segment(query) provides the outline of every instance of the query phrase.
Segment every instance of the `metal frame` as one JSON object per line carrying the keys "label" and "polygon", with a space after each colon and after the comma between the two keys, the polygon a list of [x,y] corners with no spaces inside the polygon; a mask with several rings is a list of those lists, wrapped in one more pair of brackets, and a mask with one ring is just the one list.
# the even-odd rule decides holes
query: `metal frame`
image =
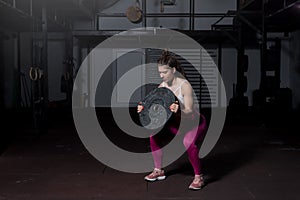
{"label": "metal frame", "polygon": [[[188,13],[147,13],[146,4],[146,0],[142,0],[142,9],[143,13],[142,26],[145,27],[147,26],[147,19],[149,18],[153,18],[157,17],[162,18],[189,18],[189,29],[190,31],[194,31],[195,23],[195,18],[209,18],[224,17],[224,16],[228,17],[232,17],[236,16],[231,13],[230,14],[224,13],[195,13],[195,0],[190,0],[189,2],[190,6],[189,10],[191,11]],[[106,18],[104,17],[118,18],[118,17],[122,18],[127,16],[123,13],[119,13],[109,14],[96,13],[97,19],[97,30],[104,31],[108,31],[106,30],[100,30],[98,21],[100,17]]]}

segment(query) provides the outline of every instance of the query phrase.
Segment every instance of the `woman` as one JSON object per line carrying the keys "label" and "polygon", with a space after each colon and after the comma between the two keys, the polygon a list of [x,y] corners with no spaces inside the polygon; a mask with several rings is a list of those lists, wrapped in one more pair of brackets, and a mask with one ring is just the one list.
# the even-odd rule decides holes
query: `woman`
{"label": "woman", "polygon": [[[180,105],[178,105],[178,102],[174,102],[170,107],[171,112],[177,113],[180,107],[182,112],[181,113],[182,119],[187,120],[194,120],[196,115],[200,115],[200,124],[193,127],[189,127],[185,132],[183,143],[187,151],[189,160],[193,168],[195,176],[193,182],[190,184],[189,189],[196,190],[201,189],[204,185],[204,181],[203,176],[201,172],[201,165],[200,160],[198,156],[199,152],[199,147],[197,146],[203,139],[205,135],[207,127],[206,125],[206,121],[203,115],[201,115],[194,109],[194,105],[193,90],[191,85],[187,79],[185,79],[184,72],[175,56],[170,54],[169,52],[165,51],[161,56],[158,61],[158,71],[163,82],[157,87],[166,87],[172,91],[179,101]],[[155,167],[152,173],[144,177],[145,180],[150,181],[162,180],[166,178],[164,171],[162,168],[162,149],[163,138],[156,135],[150,137],[150,145],[154,161],[154,165]],[[174,124],[168,124],[167,130],[170,132],[165,134],[178,134],[178,125]],[[142,111],[144,106],[138,104],[137,111],[138,113]]]}

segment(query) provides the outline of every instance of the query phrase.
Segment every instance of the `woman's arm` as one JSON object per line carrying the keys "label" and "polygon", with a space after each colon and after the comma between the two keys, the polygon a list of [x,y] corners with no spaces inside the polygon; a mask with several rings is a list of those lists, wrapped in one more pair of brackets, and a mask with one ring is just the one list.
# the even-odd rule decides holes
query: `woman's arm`
{"label": "woman's arm", "polygon": [[188,114],[192,113],[193,111],[194,104],[193,91],[191,86],[189,82],[185,82],[182,86],[181,91],[182,94],[184,99],[184,107],[182,109],[183,113]]}
{"label": "woman's arm", "polygon": [[[191,86],[190,83],[187,82],[183,84],[181,90],[181,94],[183,95],[184,101],[184,105],[181,106],[182,116],[182,117],[187,118],[191,118],[193,114],[193,106],[194,102],[193,95],[193,91]],[[170,106],[170,110],[176,114],[179,108],[179,104],[175,102]]]}

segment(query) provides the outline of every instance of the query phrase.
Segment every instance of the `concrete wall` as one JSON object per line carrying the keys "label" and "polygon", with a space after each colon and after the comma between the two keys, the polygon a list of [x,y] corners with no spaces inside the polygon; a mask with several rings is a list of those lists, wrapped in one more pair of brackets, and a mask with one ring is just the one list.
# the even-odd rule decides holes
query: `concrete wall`
{"label": "concrete wall", "polygon": [[289,85],[292,90],[293,94],[293,106],[298,109],[300,108],[300,88],[299,90],[300,82],[300,31],[298,31],[293,33],[292,32],[290,46],[288,55],[291,61],[290,63],[289,78]]}
{"label": "concrete wall", "polygon": [[18,85],[18,65],[17,61],[18,56],[17,51],[17,35],[12,33],[7,33],[8,37],[3,40],[2,41],[2,46],[0,46],[2,54],[1,57],[1,91],[2,89],[1,95],[3,95],[1,98],[2,102],[1,103],[4,107],[9,108],[16,107],[17,105]]}

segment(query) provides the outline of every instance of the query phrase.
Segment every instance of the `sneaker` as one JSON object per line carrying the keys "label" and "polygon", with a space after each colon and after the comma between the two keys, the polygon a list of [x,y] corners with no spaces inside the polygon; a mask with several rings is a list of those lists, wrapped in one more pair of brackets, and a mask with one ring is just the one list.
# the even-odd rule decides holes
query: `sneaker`
{"label": "sneaker", "polygon": [[156,169],[154,169],[150,174],[144,177],[145,180],[149,181],[164,180],[166,177],[164,173],[164,170]]}
{"label": "sneaker", "polygon": [[200,178],[194,178],[193,182],[190,184],[189,189],[194,190],[199,190],[205,185],[203,175],[200,175]]}

